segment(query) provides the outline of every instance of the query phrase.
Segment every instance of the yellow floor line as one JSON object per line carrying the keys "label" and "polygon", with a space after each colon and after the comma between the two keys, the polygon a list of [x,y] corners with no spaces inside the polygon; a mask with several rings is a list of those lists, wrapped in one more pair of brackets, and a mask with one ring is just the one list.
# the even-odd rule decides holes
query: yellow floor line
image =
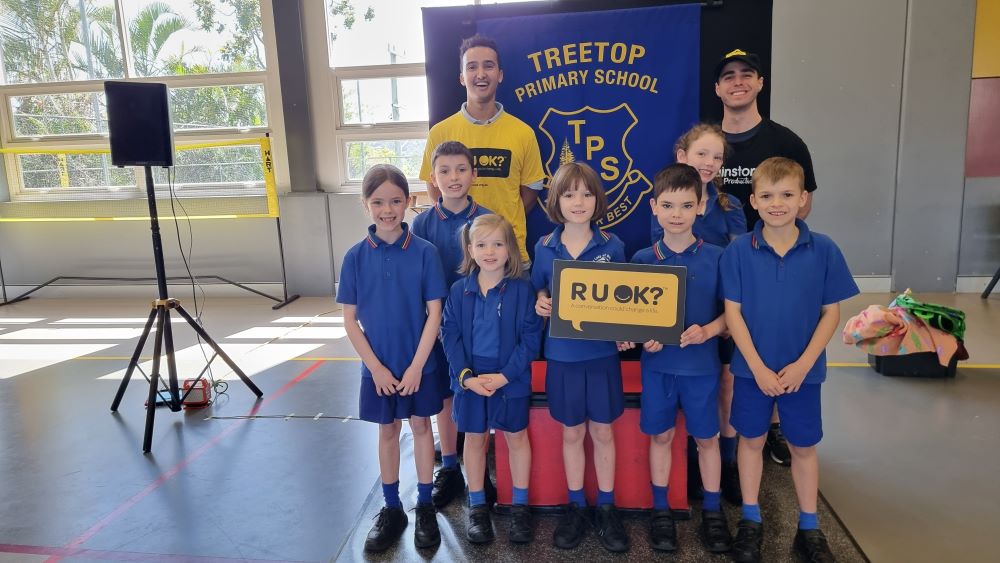
{"label": "yellow floor line", "polygon": [[[306,356],[289,359],[289,361],[306,361],[310,362],[321,361],[360,361],[360,357],[327,357]],[[83,356],[72,359],[77,360],[106,361],[128,361],[132,357],[118,356]],[[858,362],[828,362],[827,367],[867,368],[870,367],[868,363]],[[969,364],[961,363],[957,366],[961,369],[1000,369],[1000,364]],[[148,361],[152,359],[151,357],[141,357],[140,361]]]}

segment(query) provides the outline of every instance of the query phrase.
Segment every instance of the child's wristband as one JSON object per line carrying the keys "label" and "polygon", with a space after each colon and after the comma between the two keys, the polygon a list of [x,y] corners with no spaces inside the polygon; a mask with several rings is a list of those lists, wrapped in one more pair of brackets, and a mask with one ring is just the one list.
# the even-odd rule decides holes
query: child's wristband
{"label": "child's wristband", "polygon": [[462,389],[468,389],[464,383],[464,379],[471,374],[472,374],[472,370],[468,368],[464,368],[459,374],[458,379],[459,384]]}

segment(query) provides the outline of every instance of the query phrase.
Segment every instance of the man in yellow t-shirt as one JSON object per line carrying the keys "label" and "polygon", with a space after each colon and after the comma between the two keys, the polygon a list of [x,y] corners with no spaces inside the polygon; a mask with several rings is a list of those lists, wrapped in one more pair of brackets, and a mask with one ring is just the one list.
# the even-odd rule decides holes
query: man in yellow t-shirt
{"label": "man in yellow t-shirt", "polygon": [[473,151],[477,175],[469,192],[477,203],[504,217],[513,225],[522,257],[528,259],[526,248],[526,215],[535,205],[545,177],[535,133],[527,124],[505,112],[502,105],[496,101],[496,90],[503,77],[496,43],[490,39],[477,35],[464,40],[460,49],[462,66],[459,81],[467,90],[467,100],[459,111],[433,126],[429,133],[419,178],[427,182],[429,195],[434,201],[440,197],[440,192],[433,182],[430,157],[436,146],[445,141],[460,141]]}

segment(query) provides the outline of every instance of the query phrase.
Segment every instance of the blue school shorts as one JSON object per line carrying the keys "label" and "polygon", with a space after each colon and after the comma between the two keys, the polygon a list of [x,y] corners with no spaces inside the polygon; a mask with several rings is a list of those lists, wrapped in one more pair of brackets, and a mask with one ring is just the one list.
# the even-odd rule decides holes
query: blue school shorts
{"label": "blue school shorts", "polygon": [[[518,432],[527,428],[530,402],[530,396],[518,398],[507,398],[502,388],[490,398],[479,395],[472,391],[465,391],[454,396],[452,415],[459,432],[476,433],[485,433],[491,428],[507,432]],[[472,369],[474,373],[498,373],[501,368],[497,359],[474,357]]]}
{"label": "blue school shorts", "polygon": [[[437,370],[434,374],[438,380],[437,384],[441,391],[442,399],[447,399],[453,396],[454,392],[451,387],[451,378],[448,361],[443,350],[440,340],[435,340],[435,344],[431,354],[436,355],[437,361]],[[424,376],[429,378],[429,375]]]}
{"label": "blue school shorts", "polygon": [[439,413],[443,406],[443,389],[441,389],[439,378],[433,373],[425,373],[422,378],[420,388],[416,393],[404,397],[397,393],[386,396],[379,396],[372,378],[362,377],[361,382],[359,401],[359,419],[380,424],[388,424],[398,419],[406,419],[412,416],[430,417]]}
{"label": "blue school shorts", "polygon": [[607,357],[578,362],[564,362],[547,360],[546,381],[545,387],[550,413],[554,419],[566,426],[576,426],[588,420],[600,423],[610,424],[624,412],[624,395],[621,372],[621,365],[617,354]]}
{"label": "blue school shorts", "polygon": [[722,365],[726,365],[731,364],[735,349],[735,343],[733,337],[726,338],[718,337],[718,356]]}
{"label": "blue school shorts", "polygon": [[740,435],[750,438],[754,438],[764,435],[769,429],[772,411],[775,404],[780,418],[782,432],[789,443],[798,447],[808,447],[816,445],[823,437],[821,414],[821,384],[802,384],[798,392],[769,397],[762,392],[753,377],[737,377],[735,379],[730,422]]}
{"label": "blue school shorts", "polygon": [[719,434],[718,400],[719,376],[680,376],[644,369],[642,373],[642,383],[640,425],[642,432],[649,435],[657,435],[674,428],[679,407],[684,411],[687,432],[692,436],[699,439],[709,439]]}

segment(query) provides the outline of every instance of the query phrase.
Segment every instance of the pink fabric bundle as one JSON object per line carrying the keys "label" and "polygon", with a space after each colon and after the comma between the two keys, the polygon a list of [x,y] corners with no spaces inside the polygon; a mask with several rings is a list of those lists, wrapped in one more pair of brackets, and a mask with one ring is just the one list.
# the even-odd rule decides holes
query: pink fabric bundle
{"label": "pink fabric bundle", "polygon": [[854,345],[875,356],[885,356],[902,355],[921,352],[935,352],[941,365],[946,367],[956,353],[960,354],[958,359],[963,360],[969,358],[964,345],[952,335],[931,327],[902,308],[872,305],[857,315],[849,319],[842,333],[843,343],[850,345]]}

